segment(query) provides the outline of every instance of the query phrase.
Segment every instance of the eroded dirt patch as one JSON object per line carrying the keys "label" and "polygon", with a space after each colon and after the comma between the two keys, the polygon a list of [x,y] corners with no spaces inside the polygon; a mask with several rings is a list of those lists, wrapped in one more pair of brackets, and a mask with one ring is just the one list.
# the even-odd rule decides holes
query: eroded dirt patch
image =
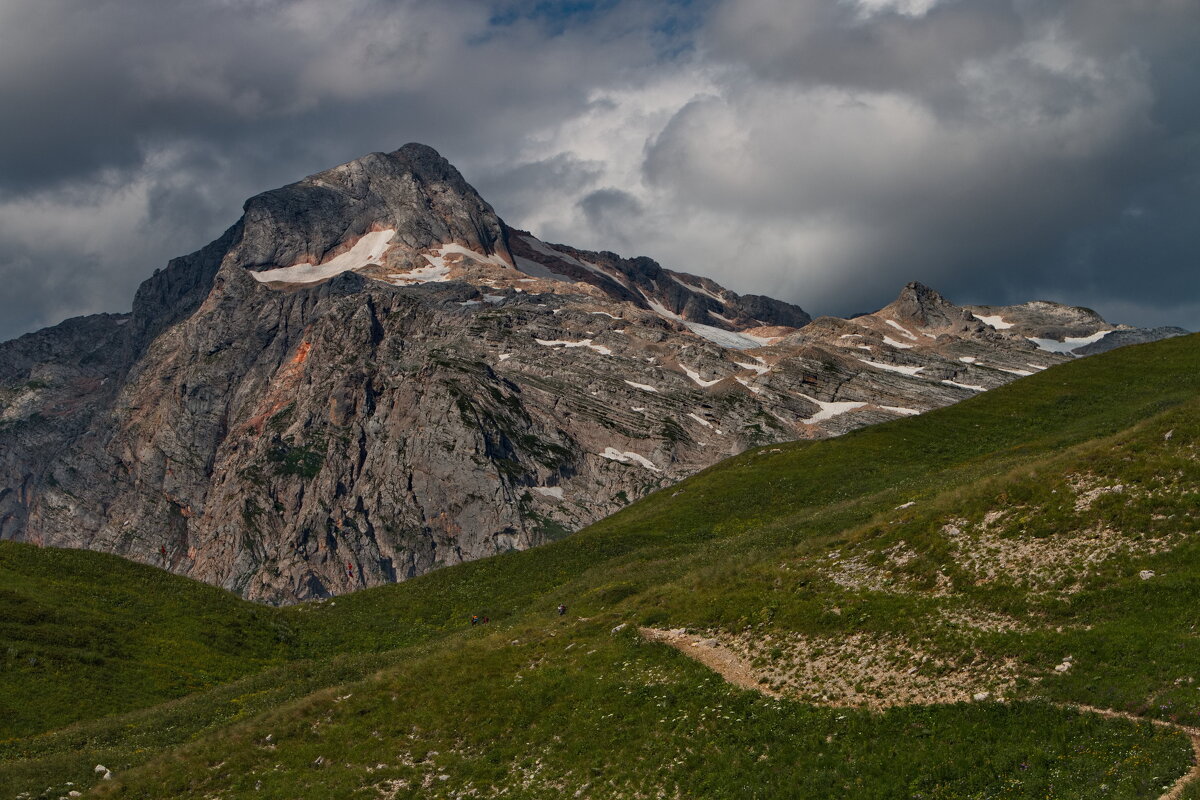
{"label": "eroded dirt patch", "polygon": [[1171,549],[1179,543],[1180,535],[1150,539],[1130,536],[1109,528],[1096,527],[1087,530],[1067,532],[1044,537],[1006,536],[989,531],[955,540],[955,558],[959,566],[974,575],[978,582],[1003,581],[1036,592],[1056,591],[1061,594],[1072,594],[1082,589],[1084,581],[1105,561],[1123,555],[1132,557],[1153,555]]}
{"label": "eroded dirt patch", "polygon": [[680,630],[641,629],[647,639],[665,642],[713,669],[738,686],[825,706],[879,709],[903,705],[948,703],[977,700],[1002,699],[1019,677],[1016,661],[999,662],[968,654],[957,663],[924,651],[901,637],[859,633],[841,637],[813,637],[797,634],[762,636],[748,634],[734,635],[722,632],[690,633]]}

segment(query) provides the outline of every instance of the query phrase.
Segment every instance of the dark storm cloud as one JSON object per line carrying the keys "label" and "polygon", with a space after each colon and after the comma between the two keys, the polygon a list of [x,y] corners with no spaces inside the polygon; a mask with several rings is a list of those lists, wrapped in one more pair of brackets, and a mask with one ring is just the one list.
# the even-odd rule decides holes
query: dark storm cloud
{"label": "dark storm cloud", "polygon": [[916,277],[938,286],[960,301],[1018,302],[1035,295],[1111,308],[1128,319],[1200,323],[1200,241],[1185,219],[1200,210],[1195,83],[1200,57],[1200,5],[1177,2],[1140,3],[1135,10],[1094,3],[1030,4],[954,0],[836,3],[795,0],[745,0],[723,4],[707,29],[710,51],[732,67],[717,92],[682,107],[651,145],[645,164],[648,183],[700,215],[738,215],[770,264],[758,289],[783,292],[826,310],[845,312],[884,304],[900,283]]}
{"label": "dark storm cloud", "polygon": [[[0,99],[7,121],[0,129],[0,273],[6,285],[0,300],[0,339],[56,321],[67,315],[127,308],[137,283],[169,258],[202,246],[235,220],[245,197],[372,151],[389,150],[413,140],[433,143],[464,170],[509,163],[529,131],[569,118],[590,104],[581,75],[607,76],[658,61],[656,14],[646,4],[616,3],[584,30],[536,12],[535,4],[507,4],[514,13],[498,27],[492,23],[493,5],[483,2],[217,0],[178,2],[131,0],[80,4],[71,0],[0,0]],[[523,180],[539,180],[531,169],[513,171],[504,193],[519,212]],[[551,156],[546,162],[573,165],[558,171],[562,191],[570,191],[581,159]]]}
{"label": "dark storm cloud", "polygon": [[510,223],[558,241],[652,255],[671,267],[712,276],[738,290],[776,293],[817,312],[856,312],[885,303],[909,279],[923,279],[960,301],[1018,302],[1036,296],[1088,304],[1121,321],[1200,325],[1200,269],[1195,220],[1200,198],[1200,5],[1186,0],[1148,0],[1139,4],[981,0],[600,0],[570,3],[407,0],[121,0],[0,0],[0,278],[0,339],[78,313],[127,308],[137,282],[167,259],[203,245],[235,220],[245,197],[372,151],[424,140],[451,159]]}
{"label": "dark storm cloud", "polygon": [[611,247],[626,250],[636,245],[626,234],[645,211],[640,201],[633,194],[614,188],[602,188],[589,193],[579,201],[579,206],[591,229],[613,243]]}
{"label": "dark storm cloud", "polygon": [[631,66],[650,58],[645,44],[628,34],[604,43],[607,53],[581,50],[569,32],[547,40],[534,20],[505,25],[503,37],[479,38],[491,29],[487,4],[352,0],[340,3],[274,0],[129,1],[80,4],[72,0],[8,1],[3,10],[4,47],[0,49],[0,103],[17,114],[16,124],[0,127],[0,188],[36,188],[105,168],[133,168],[143,163],[147,149],[178,139],[262,147],[294,141],[310,156],[353,158],[371,150],[390,149],[415,134],[441,139],[443,148],[477,149],[497,137],[517,138],[530,127],[569,112],[581,101],[575,77],[591,68],[603,73],[625,58]]}

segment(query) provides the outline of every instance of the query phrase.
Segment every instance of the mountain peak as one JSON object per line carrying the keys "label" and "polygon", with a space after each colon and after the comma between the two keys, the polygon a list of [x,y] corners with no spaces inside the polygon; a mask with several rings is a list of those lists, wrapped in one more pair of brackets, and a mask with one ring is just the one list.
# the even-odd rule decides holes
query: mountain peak
{"label": "mountain peak", "polygon": [[433,147],[419,142],[409,142],[387,155],[396,158],[400,158],[415,164],[436,164],[454,170],[450,162]]}
{"label": "mountain peak", "polygon": [[449,242],[510,261],[504,226],[493,210],[444,157],[427,145],[410,143],[390,153],[372,153],[280,188],[262,193],[246,201],[241,240],[230,256],[235,265],[257,271],[303,264],[318,265],[351,248],[367,234],[387,231],[398,258],[422,264],[416,254]]}
{"label": "mountain peak", "polygon": [[918,281],[909,281],[902,289],[897,298],[896,303],[914,303],[921,306],[934,306],[948,304],[944,297],[934,289]]}
{"label": "mountain peak", "polygon": [[336,185],[356,178],[364,183],[362,188],[371,190],[373,179],[383,179],[402,174],[409,174],[423,182],[439,182],[446,183],[457,192],[466,195],[477,195],[453,164],[432,147],[421,143],[411,142],[391,152],[372,152],[335,167],[311,175],[299,182],[327,183]]}
{"label": "mountain peak", "polygon": [[894,302],[884,309],[896,318],[914,323],[924,327],[943,327],[960,321],[964,315],[962,309],[946,300],[939,292],[918,281],[912,281],[905,285]]}

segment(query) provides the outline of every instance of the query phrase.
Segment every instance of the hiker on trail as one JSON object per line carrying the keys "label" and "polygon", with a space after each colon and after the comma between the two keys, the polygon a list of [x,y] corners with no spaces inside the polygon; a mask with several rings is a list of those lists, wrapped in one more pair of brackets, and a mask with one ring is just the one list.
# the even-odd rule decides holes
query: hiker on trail
{"label": "hiker on trail", "polygon": [[160,545],[160,551],[161,557],[165,560],[167,557],[167,550],[165,545]]}
{"label": "hiker on trail", "polygon": [[354,571],[352,563],[348,562],[346,566],[348,578],[353,579],[354,577]]}
{"label": "hiker on trail", "polygon": [[479,624],[479,616],[473,614],[470,619],[470,623],[473,627]]}
{"label": "hiker on trail", "polygon": [[564,604],[559,604],[557,608],[557,612],[559,616],[565,616],[567,608]]}
{"label": "hiker on trail", "polygon": [[490,622],[490,618],[486,615],[482,618],[481,622],[482,624],[486,624]]}

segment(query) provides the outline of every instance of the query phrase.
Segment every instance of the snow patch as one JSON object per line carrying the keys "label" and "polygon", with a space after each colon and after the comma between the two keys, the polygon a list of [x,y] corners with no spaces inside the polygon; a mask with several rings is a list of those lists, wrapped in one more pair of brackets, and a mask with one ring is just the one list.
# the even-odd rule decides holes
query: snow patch
{"label": "snow patch", "polygon": [[996,366],[991,368],[1008,373],[1020,376],[1029,376],[1033,374],[1033,372],[1026,370],[1010,368],[1000,367]]}
{"label": "snow patch", "polygon": [[899,331],[907,338],[916,341],[918,337],[901,325],[893,320],[887,319],[885,323]]}
{"label": "snow patch", "polygon": [[627,451],[625,452],[619,451],[610,446],[605,449],[600,455],[604,458],[624,463],[637,463],[646,468],[652,471],[659,472],[660,470],[648,459],[636,453]]}
{"label": "snow patch", "polygon": [[373,263],[380,263],[395,233],[395,229],[368,232],[358,239],[350,249],[321,264],[302,263],[291,266],[261,271],[252,271],[251,275],[259,282],[313,283],[326,280],[344,272],[359,269]]}
{"label": "snow patch", "polygon": [[659,391],[656,387],[627,380],[624,380],[625,383],[632,387],[640,390],[654,393],[658,393]]}
{"label": "snow patch", "polygon": [[884,343],[894,348],[901,349],[910,349],[914,347],[914,345],[900,342],[884,335]]}
{"label": "snow patch", "polygon": [[593,344],[591,338],[575,342],[562,340],[550,340],[534,339],[538,344],[551,347],[562,346],[567,348],[586,347],[606,356],[612,355],[612,351],[605,346]]}
{"label": "snow patch", "polygon": [[[498,254],[484,255],[456,243],[446,243],[435,249],[436,257],[442,259],[453,254],[472,259],[479,262],[501,267],[509,267],[508,263]],[[434,258],[427,254],[423,256],[433,264]]]}
{"label": "snow patch", "polygon": [[770,344],[774,339],[770,337],[761,337],[739,332],[728,331],[720,328],[684,320],[683,324],[694,333],[725,348],[743,350],[753,349]]}
{"label": "snow patch", "polygon": [[428,266],[414,269],[407,272],[391,274],[388,279],[390,283],[401,286],[434,282],[445,282],[449,280],[450,265],[446,258],[451,255],[457,255],[482,263],[505,268],[509,266],[499,255],[483,255],[456,243],[447,243],[433,249],[432,253],[421,254],[428,261]]}
{"label": "snow patch", "polygon": [[682,317],[666,308],[663,304],[650,298],[641,292],[643,298],[655,313],[664,318],[680,322],[684,322]]}
{"label": "snow patch", "polygon": [[968,356],[964,356],[959,358],[960,361],[964,363],[971,364],[975,363],[978,359],[976,357]]}
{"label": "snow patch", "polygon": [[679,364],[688,377],[700,386],[704,388],[714,385],[720,382],[723,378],[718,378],[710,381],[704,380],[699,373],[686,366],[687,365]]}
{"label": "snow patch", "polygon": [[898,373],[910,376],[914,376],[920,373],[925,367],[917,367],[886,364],[859,358],[859,361],[872,367],[879,369]]}
{"label": "snow patch", "polygon": [[499,354],[498,358],[501,362],[509,359],[513,355],[510,353]]}
{"label": "snow patch", "polygon": [[1076,355],[1073,351],[1078,348],[1099,341],[1113,331],[1109,330],[1103,330],[1086,337],[1066,337],[1062,342],[1052,339],[1025,337],[1040,349],[1054,353],[1072,355]]}
{"label": "snow patch", "polygon": [[742,362],[738,362],[734,361],[735,365],[744,369],[753,371],[760,375],[767,373],[769,371],[769,367],[764,364],[754,364]]}
{"label": "snow patch", "polygon": [[668,271],[667,274],[673,281],[691,292],[701,294],[723,304],[725,303],[723,299],[702,286],[695,286],[684,281],[673,273]]}
{"label": "snow patch", "polygon": [[659,302],[652,299],[642,293],[643,298],[655,313],[664,318],[679,322],[692,332],[724,348],[744,350],[757,348],[771,343],[774,339],[766,337],[760,337],[738,332],[729,331],[716,327],[688,321],[671,311]]}
{"label": "snow patch", "polygon": [[694,413],[690,413],[686,415],[707,428],[713,428],[712,424],[706,420]]}
{"label": "snow patch", "polygon": [[986,316],[977,314],[973,315],[982,322],[998,330],[1005,330],[1013,327],[1013,324],[1007,322],[999,315]]}
{"label": "snow patch", "polygon": [[802,397],[817,405],[821,409],[809,418],[801,421],[806,424],[814,424],[857,409],[866,406],[866,402],[833,402],[821,401],[802,393],[797,393]]}
{"label": "snow patch", "polygon": [[903,407],[879,406],[884,410],[901,415],[908,416],[919,415],[921,412],[917,410]]}
{"label": "snow patch", "polygon": [[[440,257],[438,263],[423,267],[414,269],[402,274],[394,274],[389,277],[389,283],[400,286],[436,282],[445,282],[449,280],[449,266],[442,263]],[[429,255],[424,256],[429,259]]]}
{"label": "snow patch", "polygon": [[942,380],[941,383],[959,388],[977,392],[981,392],[986,391],[986,388],[982,386],[971,385],[960,383],[950,380]]}

